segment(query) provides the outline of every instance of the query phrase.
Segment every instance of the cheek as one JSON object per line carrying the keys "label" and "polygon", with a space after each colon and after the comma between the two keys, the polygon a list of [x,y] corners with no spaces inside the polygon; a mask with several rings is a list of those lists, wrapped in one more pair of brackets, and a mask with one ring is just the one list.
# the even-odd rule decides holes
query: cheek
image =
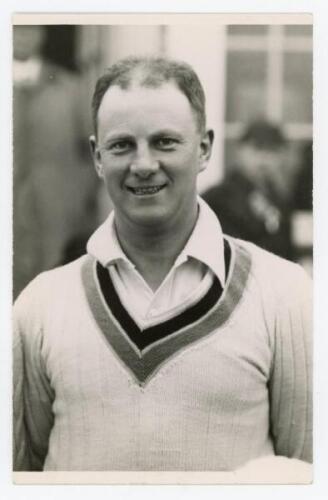
{"label": "cheek", "polygon": [[184,167],[183,175],[187,178],[188,178],[191,183],[195,182],[198,175],[202,169],[202,163],[197,156],[193,155],[191,155],[186,163]]}
{"label": "cheek", "polygon": [[110,160],[107,158],[102,158],[102,165],[104,177],[108,182],[112,181],[117,182],[118,179],[123,176],[128,169],[128,165],[126,160],[124,161],[120,158],[111,158]]}
{"label": "cheek", "polygon": [[119,169],[116,169],[112,167],[108,168],[109,167],[104,167],[103,170],[103,181],[109,193],[114,195],[119,192],[119,188],[121,184],[121,180],[122,176]]}
{"label": "cheek", "polygon": [[193,151],[185,151],[175,158],[174,167],[173,165],[172,170],[176,172],[177,175],[192,178],[198,173],[201,163],[199,159],[196,151],[192,150]]}

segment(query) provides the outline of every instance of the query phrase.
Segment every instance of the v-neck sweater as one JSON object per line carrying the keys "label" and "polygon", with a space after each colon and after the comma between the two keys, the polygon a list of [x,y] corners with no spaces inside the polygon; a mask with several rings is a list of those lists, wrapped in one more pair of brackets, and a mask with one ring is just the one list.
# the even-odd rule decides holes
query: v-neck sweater
{"label": "v-neck sweater", "polygon": [[301,268],[260,249],[254,245],[229,238],[231,250],[231,266],[222,294],[215,279],[209,290],[199,301],[177,315],[141,331],[127,312],[110,282],[95,259],[85,256],[66,266],[44,273],[34,280],[18,299],[15,306],[14,404],[15,470],[232,470],[257,457],[276,454],[311,461],[311,316],[308,279]]}
{"label": "v-neck sweater", "polygon": [[[165,317],[169,310],[173,313],[193,300],[197,300],[200,295],[209,287],[215,275],[224,286],[225,278],[224,239],[220,223],[216,215],[202,199],[198,197],[198,212],[195,224],[184,246],[176,258],[171,268],[156,291],[152,290],[139,272],[137,267],[127,256],[122,249],[116,229],[115,220],[115,211],[113,210],[105,221],[90,237],[87,244],[87,252],[98,260],[102,266],[107,268],[114,286],[117,291],[124,306],[141,328],[145,328],[155,321],[159,321],[161,316]],[[161,254],[158,253],[157,265],[161,266]]]}

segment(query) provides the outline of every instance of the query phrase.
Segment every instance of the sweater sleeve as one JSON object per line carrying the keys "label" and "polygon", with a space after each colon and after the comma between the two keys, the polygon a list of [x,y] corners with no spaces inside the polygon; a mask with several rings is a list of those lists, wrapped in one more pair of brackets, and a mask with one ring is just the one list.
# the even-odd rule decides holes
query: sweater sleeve
{"label": "sweater sleeve", "polygon": [[277,313],[275,321],[273,364],[269,383],[270,401],[271,433],[274,443],[276,455],[281,455],[306,461],[312,463],[312,326],[312,283],[303,270],[298,266],[292,265],[290,274],[286,272],[283,277],[285,292],[278,296]]}
{"label": "sweater sleeve", "polygon": [[42,354],[42,329],[35,320],[34,313],[33,289],[28,287],[14,305],[13,346],[13,467],[15,471],[33,471],[42,470],[44,461],[47,453],[49,437],[53,422],[52,404],[54,399],[54,394],[47,376]]}

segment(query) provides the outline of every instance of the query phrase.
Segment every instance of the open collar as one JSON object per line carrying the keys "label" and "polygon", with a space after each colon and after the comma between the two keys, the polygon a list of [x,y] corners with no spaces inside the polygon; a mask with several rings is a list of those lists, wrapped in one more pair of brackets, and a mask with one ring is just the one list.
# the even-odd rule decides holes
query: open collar
{"label": "open collar", "polygon": [[[210,268],[224,287],[225,278],[224,243],[221,225],[217,217],[204,200],[198,197],[198,217],[194,228],[185,246],[175,261],[174,267],[178,267],[188,260],[189,258],[193,258],[203,263]],[[93,234],[90,238],[87,244],[87,252],[94,257],[105,267],[115,263],[123,262],[130,267],[135,268],[134,264],[130,261],[123,251],[119,243],[116,233],[114,221],[115,214],[113,210],[104,222]]]}

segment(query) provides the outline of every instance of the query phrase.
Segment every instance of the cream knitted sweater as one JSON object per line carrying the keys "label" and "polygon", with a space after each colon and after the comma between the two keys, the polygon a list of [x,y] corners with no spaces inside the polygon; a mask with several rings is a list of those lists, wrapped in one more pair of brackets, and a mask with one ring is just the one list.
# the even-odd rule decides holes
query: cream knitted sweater
{"label": "cream knitted sweater", "polygon": [[106,271],[91,256],[85,256],[68,265],[40,275],[22,293],[15,305],[14,378],[14,469],[22,470],[232,470],[252,459],[273,453],[311,461],[312,446],[311,405],[311,309],[310,300],[311,284],[300,267],[268,253],[251,244],[231,239],[231,266],[222,296],[216,281],[200,300],[175,317],[141,331],[124,308]]}

